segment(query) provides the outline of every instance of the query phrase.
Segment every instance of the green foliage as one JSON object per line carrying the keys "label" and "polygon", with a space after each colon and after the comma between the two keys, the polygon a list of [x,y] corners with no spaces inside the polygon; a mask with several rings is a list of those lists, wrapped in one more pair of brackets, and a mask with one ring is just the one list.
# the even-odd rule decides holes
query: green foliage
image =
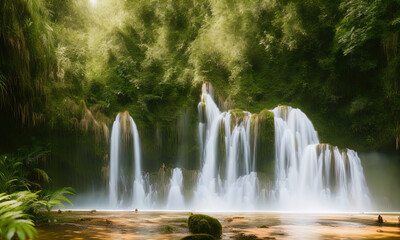
{"label": "green foliage", "polygon": [[23,190],[36,190],[41,188],[40,183],[45,182],[43,183],[49,182],[50,179],[46,172],[39,168],[40,160],[46,157],[47,151],[41,151],[39,152],[33,152],[29,154],[22,157],[20,156],[15,156],[11,154],[0,155],[0,192],[6,192],[10,193],[14,191]]}
{"label": "green foliage", "polygon": [[0,93],[1,95],[5,95],[6,93],[4,78],[4,77],[1,73],[0,71]]}
{"label": "green foliage", "polygon": [[54,192],[43,191],[37,191],[42,188],[41,184],[49,182],[50,178],[45,171],[39,168],[41,164],[42,160],[46,160],[47,154],[50,152],[42,149],[45,147],[38,144],[28,147],[20,148],[17,154],[8,154],[0,155],[0,191],[3,192],[0,196],[0,238],[5,239],[12,239],[17,238],[21,239],[32,238],[37,235],[34,226],[33,221],[42,221],[46,220],[50,217],[42,212],[45,208],[48,212],[56,205],[62,207],[64,203],[72,204],[65,195],[75,193],[74,189],[70,188],[63,188]]}
{"label": "green foliage", "polygon": [[64,195],[75,195],[75,191],[74,189],[69,187],[65,187],[57,190],[53,192],[50,192],[41,197],[41,199],[44,203],[44,205],[48,212],[50,212],[54,206],[64,207],[64,203],[68,203],[73,206],[72,202]]}
{"label": "green foliage", "polygon": [[350,110],[349,110],[351,115],[356,114],[364,111],[367,110],[369,104],[368,99],[364,98],[356,98],[351,104]]}
{"label": "green foliage", "polygon": [[34,227],[34,224],[29,215],[26,213],[30,207],[30,200],[32,199],[32,195],[36,196],[37,194],[27,191],[9,195],[2,193],[0,195],[0,238],[9,240],[16,238],[23,240],[29,238],[31,239],[38,235]]}
{"label": "green foliage", "polygon": [[345,56],[356,52],[358,47],[362,46],[369,40],[377,37],[377,35],[379,24],[379,19],[382,9],[383,1],[348,0],[350,1],[343,1],[340,5],[340,10],[344,12],[344,17],[339,23],[336,29],[336,39],[339,48],[341,48]]}
{"label": "green foliage", "polygon": [[360,150],[371,149],[392,149],[394,138],[399,136],[399,54],[400,1],[364,0],[347,0],[335,1],[307,0],[303,1],[281,0],[196,1],[192,0],[164,1],[151,0],[127,1],[99,1],[95,7],[86,0],[33,0],[2,1],[0,12],[2,17],[0,43],[1,49],[0,80],[1,114],[7,116],[9,122],[36,123],[46,121],[46,127],[61,129],[86,130],[89,121],[93,131],[107,133],[99,128],[109,123],[116,113],[127,110],[134,116],[140,128],[152,126],[170,129],[183,109],[195,109],[199,98],[199,86],[206,81],[212,83],[218,100],[227,99],[230,107],[256,112],[282,104],[302,108],[314,122],[322,140]]}
{"label": "green foliage", "polygon": [[47,6],[47,1],[43,0],[34,1],[18,0],[12,1],[2,0],[0,3],[0,14],[2,17],[0,24],[0,47],[1,51],[0,58],[1,85],[0,98],[1,99],[0,110],[12,114],[18,122],[27,125],[35,125],[44,121],[43,106],[45,101],[44,90],[44,86],[48,79],[52,78],[51,74],[54,61],[53,42],[53,30],[49,20],[50,12]]}
{"label": "green foliage", "polygon": [[222,227],[219,221],[215,218],[211,217],[207,215],[199,214],[193,214],[189,217],[188,222],[189,229],[192,233],[197,234],[209,234],[219,239],[221,237],[222,233]]}
{"label": "green foliage", "polygon": [[63,202],[72,203],[63,195],[68,194],[73,194],[74,190],[70,188],[65,188],[43,196],[42,192],[21,191],[10,194],[2,193],[0,195],[0,238],[5,239],[14,239],[14,235],[20,239],[34,238],[37,234],[35,229],[33,220],[37,221],[41,219],[48,219],[48,216],[43,215],[42,211],[45,207],[49,212],[54,205],[63,206]]}

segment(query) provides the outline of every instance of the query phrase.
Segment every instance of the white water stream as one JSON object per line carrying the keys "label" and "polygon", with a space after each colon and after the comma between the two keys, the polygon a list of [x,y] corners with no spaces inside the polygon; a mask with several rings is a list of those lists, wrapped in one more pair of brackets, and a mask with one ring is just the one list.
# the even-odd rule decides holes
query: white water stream
{"label": "white water stream", "polygon": [[118,114],[113,124],[111,135],[110,157],[110,161],[109,186],[109,204],[111,208],[116,208],[118,205],[118,176],[119,158],[119,154],[120,132],[120,124],[119,117],[120,119],[120,114]]}
{"label": "white water stream", "polygon": [[185,208],[185,204],[184,197],[182,193],[182,189],[183,179],[182,170],[179,168],[175,168],[172,172],[172,178],[171,176],[169,195],[168,193],[167,208],[169,210],[184,210]]}
{"label": "white water stream", "polygon": [[[111,135],[110,166],[109,191],[109,207],[113,209],[120,208],[125,199],[120,199],[119,180],[124,181],[127,181],[128,177],[122,177],[119,173],[119,168],[125,166],[119,166],[119,160],[121,148],[121,123],[120,114],[118,114],[115,121],[114,121]],[[147,208],[151,207],[151,190],[146,193],[146,184],[142,174],[141,161],[141,152],[139,134],[135,123],[131,116],[129,116],[129,121],[133,143],[133,154],[134,168],[132,172],[134,173],[134,178],[132,186],[132,208]],[[122,184],[125,186],[130,185],[125,182]],[[152,188],[147,185],[148,190]]]}
{"label": "white water stream", "polygon": [[360,160],[356,152],[348,149],[341,151],[336,147],[325,144],[320,144],[318,138],[317,134],[311,122],[304,113],[297,109],[285,106],[280,106],[273,110],[275,118],[275,156],[276,166],[275,187],[274,191],[276,195],[275,204],[279,210],[298,211],[327,211],[331,210],[342,211],[360,211],[369,209],[371,203]]}

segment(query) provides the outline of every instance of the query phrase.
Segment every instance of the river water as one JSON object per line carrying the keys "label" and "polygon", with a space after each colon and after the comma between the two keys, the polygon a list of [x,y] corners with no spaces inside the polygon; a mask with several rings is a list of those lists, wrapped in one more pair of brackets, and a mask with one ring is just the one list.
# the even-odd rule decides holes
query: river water
{"label": "river water", "polygon": [[[377,214],[344,213],[338,214],[308,214],[278,213],[267,213],[259,212],[255,213],[231,212],[224,213],[206,213],[220,220],[223,227],[222,239],[351,239],[400,239],[400,228],[396,214],[389,214],[383,215],[384,222],[382,226],[377,226]],[[137,213],[125,211],[117,212],[75,212],[51,213],[58,222],[42,224],[38,226],[39,239],[47,240],[54,239],[174,239],[179,239],[190,234],[187,225],[187,219],[191,213],[187,212],[162,212],[158,211],[142,212]]]}

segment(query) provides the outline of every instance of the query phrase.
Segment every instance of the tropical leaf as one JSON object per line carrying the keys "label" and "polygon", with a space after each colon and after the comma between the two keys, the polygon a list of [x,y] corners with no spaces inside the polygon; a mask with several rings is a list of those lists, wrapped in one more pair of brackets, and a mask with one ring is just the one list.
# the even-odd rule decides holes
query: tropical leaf
{"label": "tropical leaf", "polygon": [[32,169],[39,175],[37,175],[39,179],[40,178],[44,180],[42,181],[49,182],[50,180],[50,179],[47,173],[44,170],[37,168]]}
{"label": "tropical leaf", "polygon": [[16,237],[21,240],[24,240],[28,238],[33,238],[37,236],[37,232],[34,227],[34,224],[31,218],[31,216],[25,213],[29,210],[32,201],[37,200],[37,193],[33,193],[28,191],[22,191],[24,192],[19,192],[9,195],[2,193],[0,195],[0,238],[10,240],[16,238]]}
{"label": "tropical leaf", "polygon": [[51,211],[54,206],[57,206],[64,207],[64,203],[69,203],[67,204],[73,205],[72,202],[64,195],[75,195],[75,193],[76,193],[74,189],[69,187],[65,187],[67,188],[63,188],[51,193],[46,195],[43,197],[43,201],[45,201],[45,208],[49,211]]}

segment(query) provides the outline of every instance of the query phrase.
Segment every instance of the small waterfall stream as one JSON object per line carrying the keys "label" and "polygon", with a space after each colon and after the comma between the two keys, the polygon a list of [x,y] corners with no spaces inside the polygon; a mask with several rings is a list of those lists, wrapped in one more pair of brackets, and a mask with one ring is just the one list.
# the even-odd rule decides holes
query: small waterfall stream
{"label": "small waterfall stream", "polygon": [[167,205],[167,209],[172,210],[181,210],[185,209],[185,203],[184,198],[182,192],[182,188],[183,178],[182,171],[180,168],[176,168],[172,170],[172,175],[170,183],[170,188],[168,196]]}
{"label": "small waterfall stream", "polygon": [[120,114],[118,114],[113,124],[111,135],[110,158],[110,162],[109,185],[109,204],[111,208],[116,208],[118,205],[118,180],[119,154],[120,132],[120,121],[119,123]]}
{"label": "small waterfall stream", "polygon": [[134,174],[133,193],[133,197],[132,208],[143,208],[150,207],[150,196],[146,195],[145,187],[145,183],[142,175],[141,160],[141,152],[139,134],[135,122],[130,115],[129,118],[133,138],[134,160]]}

